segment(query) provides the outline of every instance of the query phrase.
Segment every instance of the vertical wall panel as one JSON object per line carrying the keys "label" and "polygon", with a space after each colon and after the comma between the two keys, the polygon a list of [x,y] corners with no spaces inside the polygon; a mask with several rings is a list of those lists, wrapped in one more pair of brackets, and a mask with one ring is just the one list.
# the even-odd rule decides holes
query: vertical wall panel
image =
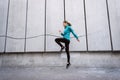
{"label": "vertical wall panel", "polygon": [[[80,41],[80,43],[78,42],[77,41],[75,38],[71,38],[70,49],[72,51],[85,51],[86,49],[86,43],[85,28],[84,13],[84,11],[83,0],[66,0],[66,6],[65,4],[66,8],[66,20],[70,21],[72,23],[72,27],[75,33],[79,36],[83,35],[85,36],[79,37]],[[74,35],[70,36],[73,37],[73,36]]]}
{"label": "vertical wall panel", "polygon": [[[46,29],[47,34],[59,35],[58,36],[60,35],[58,31],[62,29],[63,29],[63,23],[62,25],[64,18],[64,11],[63,4],[63,0],[47,0],[47,9],[46,13],[47,11],[46,18],[46,25],[47,31]],[[47,43],[46,48],[46,50],[49,51],[58,51],[60,49],[58,45],[56,44],[54,40],[56,37],[51,36],[47,36],[46,45]]]}
{"label": "vertical wall panel", "polygon": [[8,4],[8,0],[0,0],[0,52],[3,52],[4,50],[5,37],[1,37],[1,36],[5,36],[6,30],[7,16]]}
{"label": "vertical wall panel", "polygon": [[[25,29],[26,15],[26,0],[10,0],[9,16],[8,29],[8,33],[7,31],[8,36],[11,36],[17,38],[24,38],[25,36]],[[13,39],[7,38],[7,49],[6,47],[7,52],[23,52],[24,50],[24,39],[20,40]]]}
{"label": "vertical wall panel", "polygon": [[[45,0],[32,0],[28,0],[28,8],[27,23],[26,38],[27,36],[26,45],[26,51],[44,51],[44,47],[46,47],[46,51],[59,51],[60,47],[54,41],[56,37],[55,36],[61,36],[58,31],[60,30],[64,30],[63,24],[64,16],[64,6],[63,0],[46,0],[47,1],[46,12],[46,27],[45,24]],[[109,32],[108,17],[106,5],[106,0],[89,0],[85,0],[87,25],[88,37],[88,47],[89,51],[104,51],[111,50],[110,34]],[[76,41],[76,39],[75,38],[71,38],[70,49],[70,51],[85,51],[86,49],[86,43],[84,15],[84,7],[83,2],[84,0],[65,0],[65,4],[66,20],[70,21],[75,32],[79,36],[84,35],[78,39],[80,39],[80,43]],[[7,35],[12,37],[15,38],[25,38],[26,18],[26,8],[27,0],[10,0],[9,13],[8,18],[8,30]],[[107,0],[108,1],[108,5],[110,18],[110,25],[112,36],[113,47],[114,51],[120,50],[120,36],[119,38],[120,30],[120,1],[118,0]],[[9,0],[0,0],[0,36],[5,36],[6,32],[7,16],[8,6],[8,2]],[[13,39],[9,37],[7,38],[6,51],[9,52],[22,52],[24,51],[25,39]],[[5,37],[0,37],[0,52],[4,52],[5,41]],[[45,40],[44,34],[45,32],[45,26],[46,28],[46,35],[47,33],[46,40]],[[46,41],[46,45],[44,45],[45,41]],[[34,37],[34,36],[38,36],[39,37]],[[56,35],[54,36],[50,36],[52,35]],[[47,35],[50,34],[52,34],[51,35]],[[70,36],[73,37],[73,36],[74,35]]]}
{"label": "vertical wall panel", "polygon": [[112,33],[113,49],[116,50],[120,50],[120,0],[108,0],[109,9],[110,15],[111,31]]}
{"label": "vertical wall panel", "polygon": [[5,41],[5,37],[0,37],[0,52],[4,52],[4,47],[5,43],[4,45]]}
{"label": "vertical wall panel", "polygon": [[107,13],[106,4],[106,0],[86,0],[86,6],[87,20],[88,36],[88,46],[89,50],[94,50],[92,51],[97,50],[99,51],[104,50],[111,50],[110,38],[109,31],[108,20]]}
{"label": "vertical wall panel", "polygon": [[45,17],[45,0],[29,0],[28,5],[28,18],[27,33],[27,37],[31,37],[41,35],[41,36],[30,39],[27,39],[27,51],[43,51],[44,49],[44,27],[45,27],[44,23],[45,19],[44,21]]}
{"label": "vertical wall panel", "polygon": [[0,35],[5,35],[6,27],[7,16],[8,4],[8,0],[0,0]]}

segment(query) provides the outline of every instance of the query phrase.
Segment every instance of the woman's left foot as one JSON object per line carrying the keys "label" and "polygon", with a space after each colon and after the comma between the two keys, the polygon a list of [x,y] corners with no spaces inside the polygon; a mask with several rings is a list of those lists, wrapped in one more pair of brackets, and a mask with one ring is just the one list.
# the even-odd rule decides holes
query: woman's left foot
{"label": "woman's left foot", "polygon": [[66,69],[68,69],[69,68],[71,64],[69,63],[66,64]]}
{"label": "woman's left foot", "polygon": [[64,46],[62,47],[61,48],[60,52],[62,52],[65,47]]}

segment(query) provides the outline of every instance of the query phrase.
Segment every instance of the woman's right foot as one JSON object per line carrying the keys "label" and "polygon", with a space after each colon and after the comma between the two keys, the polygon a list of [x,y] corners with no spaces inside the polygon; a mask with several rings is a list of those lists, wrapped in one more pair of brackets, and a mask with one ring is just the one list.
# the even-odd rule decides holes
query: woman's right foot
{"label": "woman's right foot", "polygon": [[65,46],[61,47],[60,53],[61,52],[63,51],[65,47],[63,47]]}
{"label": "woman's right foot", "polygon": [[66,64],[66,69],[68,69],[69,68],[71,64],[69,63]]}

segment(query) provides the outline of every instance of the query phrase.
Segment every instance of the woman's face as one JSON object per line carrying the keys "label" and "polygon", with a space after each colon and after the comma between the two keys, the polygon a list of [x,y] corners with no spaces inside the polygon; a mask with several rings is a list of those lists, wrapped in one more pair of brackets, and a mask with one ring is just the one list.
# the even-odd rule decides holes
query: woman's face
{"label": "woman's face", "polygon": [[68,24],[63,22],[63,25],[64,27],[67,26],[67,25]]}

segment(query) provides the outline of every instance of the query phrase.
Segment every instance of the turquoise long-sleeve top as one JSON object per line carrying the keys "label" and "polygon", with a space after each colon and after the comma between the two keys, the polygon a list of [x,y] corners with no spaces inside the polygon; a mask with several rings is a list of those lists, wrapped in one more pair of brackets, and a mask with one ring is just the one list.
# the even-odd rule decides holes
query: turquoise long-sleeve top
{"label": "turquoise long-sleeve top", "polygon": [[70,33],[72,33],[77,40],[78,38],[78,37],[74,32],[74,30],[70,27],[72,26],[66,26],[63,33],[60,34],[64,37],[62,38],[64,38],[68,40],[70,40]]}

